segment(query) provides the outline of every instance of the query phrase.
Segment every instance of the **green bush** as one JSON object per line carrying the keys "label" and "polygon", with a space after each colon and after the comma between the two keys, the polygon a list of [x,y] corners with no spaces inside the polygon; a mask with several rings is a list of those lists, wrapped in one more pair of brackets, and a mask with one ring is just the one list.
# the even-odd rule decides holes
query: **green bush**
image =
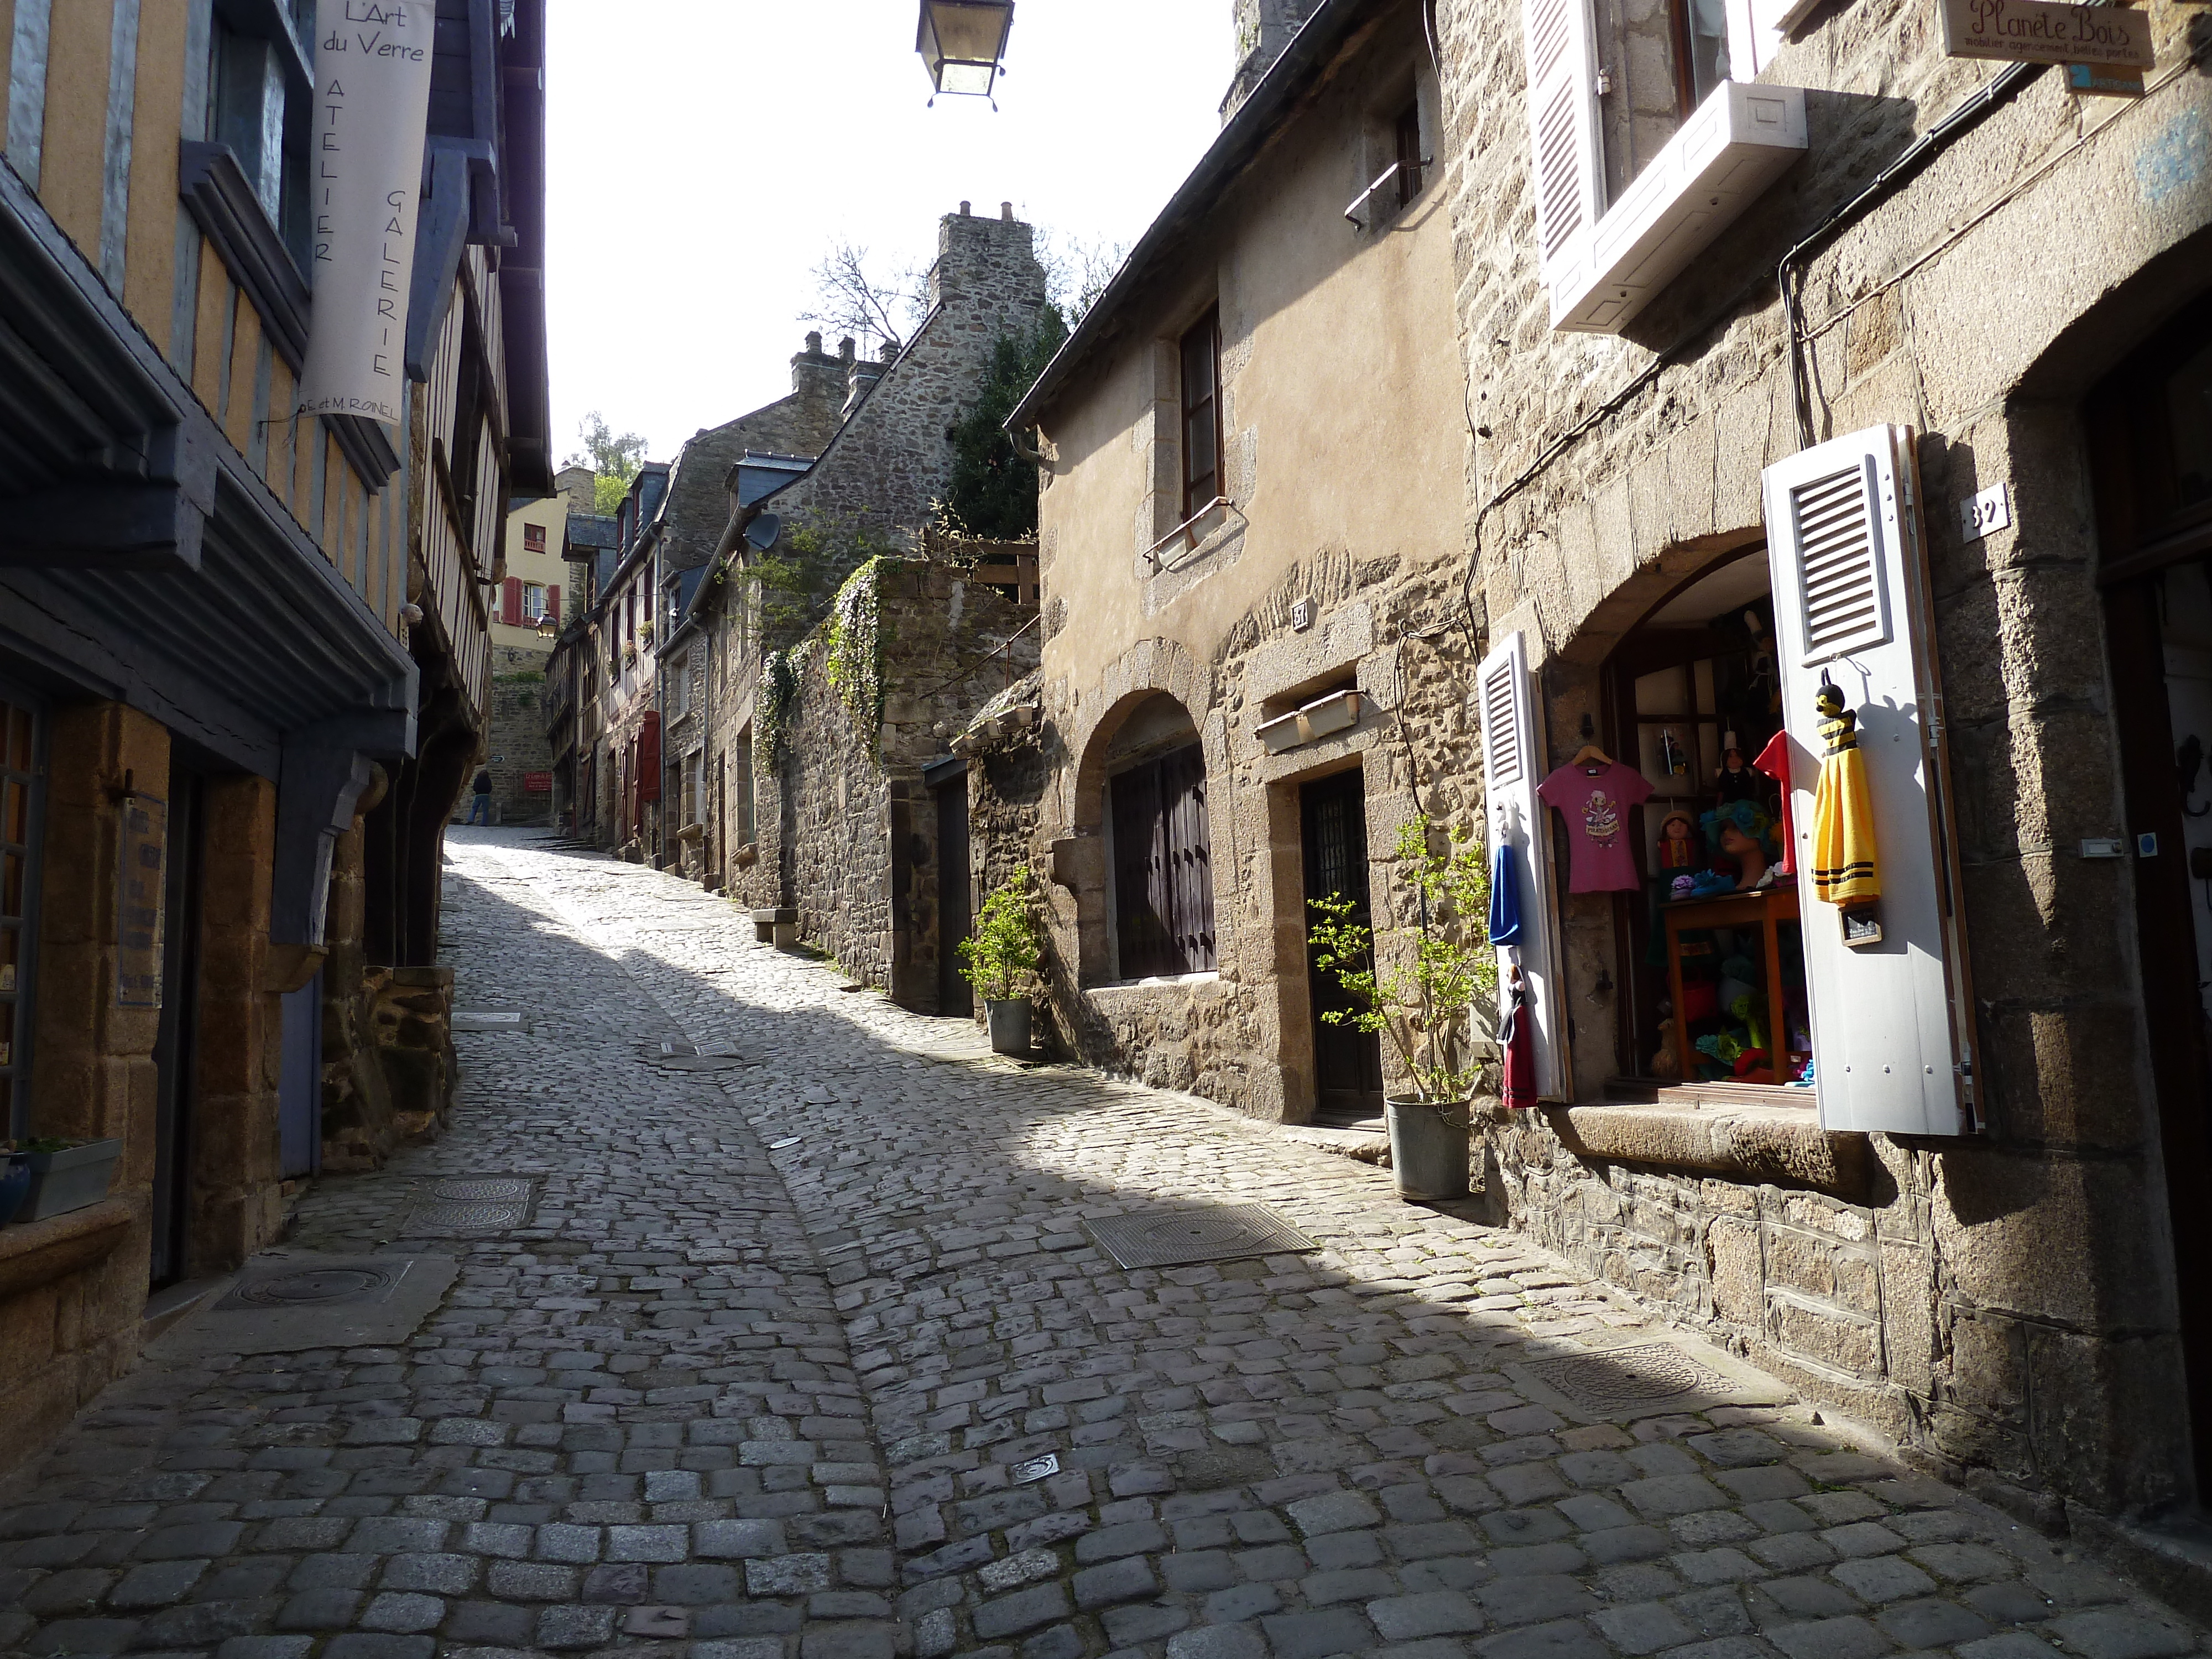
{"label": "green bush", "polygon": [[1474,1011],[1492,1006],[1498,971],[1487,935],[1489,881],[1481,847],[1463,826],[1454,826],[1438,848],[1425,815],[1401,825],[1395,854],[1416,903],[1418,919],[1410,964],[1377,968],[1371,928],[1353,920],[1356,905],[1340,893],[1308,902],[1318,915],[1310,933],[1317,970],[1329,974],[1357,1006],[1351,1010],[1324,1010],[1322,1020],[1388,1037],[1423,1100],[1455,1102],[1468,1097],[1475,1088],[1481,1066],[1473,1052]]}
{"label": "green bush", "polygon": [[1042,935],[1033,912],[1030,876],[1022,869],[992,892],[984,902],[974,937],[958,942],[962,976],[989,1001],[1013,1000],[1016,983],[1024,975],[1034,973],[1042,958]]}

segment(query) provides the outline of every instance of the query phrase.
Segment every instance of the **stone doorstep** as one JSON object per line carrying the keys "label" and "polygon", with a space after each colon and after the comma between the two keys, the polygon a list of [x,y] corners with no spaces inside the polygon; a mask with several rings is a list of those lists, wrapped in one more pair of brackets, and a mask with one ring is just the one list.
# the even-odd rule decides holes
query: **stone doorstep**
{"label": "stone doorstep", "polygon": [[1536,1109],[1564,1146],[1579,1157],[1792,1182],[1841,1196],[1863,1193],[1867,1188],[1871,1157],[1865,1134],[1826,1133],[1809,1108],[1750,1105],[1726,1107],[1580,1103]]}
{"label": "stone doorstep", "polygon": [[142,1317],[141,1344],[150,1343],[202,1310],[212,1306],[234,1281],[233,1276],[221,1275],[179,1282],[155,1291],[149,1297]]}
{"label": "stone doorstep", "polygon": [[2063,1506],[2067,1532],[2087,1541],[2112,1565],[2138,1585],[2193,1619],[2212,1623],[2212,1524],[2192,1515],[2170,1516],[2154,1522],[2131,1522],[2100,1515],[2069,1501]]}

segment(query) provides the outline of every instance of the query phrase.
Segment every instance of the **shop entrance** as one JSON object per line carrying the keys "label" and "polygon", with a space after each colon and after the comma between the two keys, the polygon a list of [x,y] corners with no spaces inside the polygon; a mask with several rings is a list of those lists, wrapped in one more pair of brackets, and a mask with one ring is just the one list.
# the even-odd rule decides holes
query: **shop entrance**
{"label": "shop entrance", "polygon": [[2084,412],[2092,452],[2110,667],[2127,811],[2145,1017],[2166,1171],[2199,1501],[2212,1494],[2212,1222],[2203,1200],[2212,1175],[2212,299],[2200,299],[2092,392]]}
{"label": "shop entrance", "polygon": [[1680,1091],[1812,1104],[1810,1025],[1796,877],[1784,867],[1787,846],[1782,819],[1788,764],[1771,745],[1784,725],[1766,550],[1758,546],[1679,587],[1616,646],[1600,683],[1609,757],[1594,746],[1543,786],[1547,800],[1577,796],[1576,766],[1603,780],[1607,764],[1629,769],[1650,788],[1628,832],[1635,864],[1632,882],[1613,885],[1619,1016],[1611,1097],[1648,1100]]}
{"label": "shop entrance", "polygon": [[[1299,790],[1303,835],[1304,917],[1311,919],[1310,901],[1340,895],[1353,902],[1352,921],[1370,926],[1370,886],[1363,772],[1355,769],[1306,784]],[[1310,992],[1316,1080],[1316,1122],[1342,1127],[1381,1125],[1383,1113],[1383,1085],[1379,1036],[1327,1020],[1328,1012],[1351,1010],[1355,1006],[1331,975],[1313,966],[1309,945],[1308,978]]]}

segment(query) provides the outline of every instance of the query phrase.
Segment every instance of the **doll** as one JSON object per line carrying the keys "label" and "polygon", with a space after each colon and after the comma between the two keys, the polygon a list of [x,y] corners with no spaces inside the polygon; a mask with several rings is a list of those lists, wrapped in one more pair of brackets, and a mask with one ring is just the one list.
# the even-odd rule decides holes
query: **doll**
{"label": "doll", "polygon": [[1717,775],[1715,800],[1717,806],[1724,807],[1737,800],[1758,800],[1763,793],[1763,784],[1747,764],[1743,751],[1737,744],[1735,733],[1731,732],[1727,734],[1722,767]]}
{"label": "doll", "polygon": [[1662,872],[1672,872],[1694,870],[1700,862],[1696,845],[1694,823],[1687,811],[1670,811],[1662,823],[1662,834],[1657,853],[1657,865]]}

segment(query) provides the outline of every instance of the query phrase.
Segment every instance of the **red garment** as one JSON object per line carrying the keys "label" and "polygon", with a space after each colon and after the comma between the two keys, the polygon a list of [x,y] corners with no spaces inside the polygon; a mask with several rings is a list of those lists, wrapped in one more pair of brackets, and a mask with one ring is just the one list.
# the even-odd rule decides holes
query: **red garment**
{"label": "red garment", "polygon": [[1502,1096],[1505,1106],[1516,1109],[1528,1109],[1538,1104],[1538,1085],[1533,1018],[1517,992],[1507,1018],[1507,1028],[1501,1045],[1504,1052]]}
{"label": "red garment", "polygon": [[1754,769],[1778,781],[1782,787],[1780,810],[1782,854],[1777,868],[1781,875],[1795,874],[1794,848],[1795,843],[1789,754],[1786,732],[1778,731],[1752,764]]}

